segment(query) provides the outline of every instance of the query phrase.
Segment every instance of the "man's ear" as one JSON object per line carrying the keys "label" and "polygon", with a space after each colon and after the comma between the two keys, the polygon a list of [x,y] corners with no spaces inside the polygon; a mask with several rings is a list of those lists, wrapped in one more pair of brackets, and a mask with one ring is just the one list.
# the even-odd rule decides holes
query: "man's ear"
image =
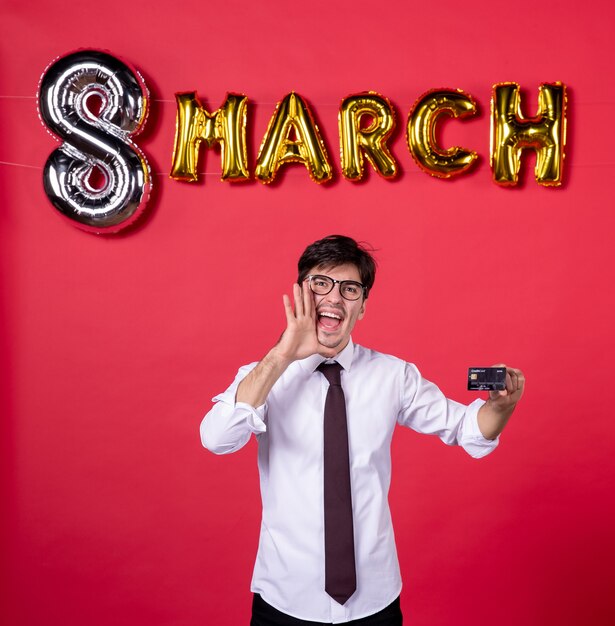
{"label": "man's ear", "polygon": [[365,313],[366,303],[367,301],[364,297],[362,304],[359,314],[357,319],[359,320],[363,319]]}

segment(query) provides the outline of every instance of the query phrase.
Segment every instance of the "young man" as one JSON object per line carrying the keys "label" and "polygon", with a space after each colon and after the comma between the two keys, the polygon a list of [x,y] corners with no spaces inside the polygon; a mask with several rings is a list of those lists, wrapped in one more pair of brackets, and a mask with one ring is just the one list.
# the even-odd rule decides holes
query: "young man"
{"label": "young man", "polygon": [[488,401],[477,400],[468,406],[447,399],[434,384],[422,378],[415,365],[352,343],[351,332],[356,322],[363,318],[375,274],[375,263],[369,252],[349,237],[334,235],[310,244],[299,260],[298,283],[293,286],[293,303],[284,295],[287,328],[278,342],[261,361],[241,368],[231,387],[213,399],[214,406],[201,423],[202,444],[217,455],[238,451],[254,433],[258,441],[258,460],[263,510],[260,540],[252,583],[254,598],[251,626],[351,623],[399,626],[402,622],[399,600],[401,580],[387,498],[391,475],[390,443],[396,423],[423,433],[438,435],[445,443],[461,445],[471,456],[479,458],[491,452],[523,391],[524,379],[521,371],[507,367],[506,391],[491,392]]}

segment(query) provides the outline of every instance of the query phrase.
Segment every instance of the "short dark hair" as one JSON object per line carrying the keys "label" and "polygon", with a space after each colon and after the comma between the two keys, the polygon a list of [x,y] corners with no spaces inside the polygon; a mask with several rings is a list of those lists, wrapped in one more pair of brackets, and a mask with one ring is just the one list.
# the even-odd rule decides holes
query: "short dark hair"
{"label": "short dark hair", "polygon": [[365,299],[374,283],[376,270],[376,262],[371,253],[373,249],[363,242],[358,243],[352,238],[341,235],[330,235],[311,244],[305,249],[298,262],[298,283],[301,284],[306,277],[309,271],[315,267],[333,267],[345,264],[352,264],[356,266],[359,272],[362,283],[365,287]]}

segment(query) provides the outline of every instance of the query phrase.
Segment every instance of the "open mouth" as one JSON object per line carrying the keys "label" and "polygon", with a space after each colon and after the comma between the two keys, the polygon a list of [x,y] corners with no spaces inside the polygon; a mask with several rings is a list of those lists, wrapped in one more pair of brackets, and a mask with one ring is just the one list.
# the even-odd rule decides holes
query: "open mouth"
{"label": "open mouth", "polygon": [[320,327],[329,332],[337,330],[341,326],[342,322],[342,316],[336,313],[328,311],[322,311],[318,313],[318,323]]}

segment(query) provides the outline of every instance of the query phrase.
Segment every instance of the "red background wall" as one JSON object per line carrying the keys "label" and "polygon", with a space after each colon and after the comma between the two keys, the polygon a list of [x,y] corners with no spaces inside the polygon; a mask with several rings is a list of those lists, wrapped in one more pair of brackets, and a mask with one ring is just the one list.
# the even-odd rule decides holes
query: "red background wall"
{"label": "red background wall", "polygon": [[[296,258],[309,241],[339,231],[374,244],[381,270],[355,340],[414,362],[452,397],[464,401],[474,397],[464,390],[466,366],[503,361],[526,371],[526,394],[496,453],[479,463],[433,439],[399,430],[394,443],[394,477],[391,500],[404,579],[403,608],[409,625],[611,624],[614,549],[612,388],[613,226],[613,5],[607,0],[523,6],[490,2],[416,2],[208,3],[191,0],[161,7],[146,1],[101,3],[3,3],[0,87],[0,169],[2,284],[2,618],[10,625],[141,625],[248,624],[250,580],[260,516],[254,445],[223,459],[201,449],[197,427],[214,394],[227,386],[239,365],[260,358],[284,327],[281,297],[294,280]],[[35,93],[42,70],[56,57],[80,47],[101,47],[139,67],[150,88],[153,100],[147,130],[138,141],[154,170],[155,189],[146,218],[135,228],[115,236],[95,236],[76,229],[57,215],[42,191],[42,166],[55,144],[37,118]],[[337,173],[331,185],[314,185],[301,165],[288,166],[270,188],[255,182],[234,186],[219,181],[219,157],[211,150],[201,163],[205,182],[193,185],[169,180],[175,117],[174,92],[196,90],[210,111],[220,106],[228,90],[249,96],[250,168],[276,102],[293,89],[310,101]],[[511,190],[493,184],[489,164],[489,100],[493,83],[514,80],[525,88],[525,115],[534,115],[539,83],[560,80],[569,86],[569,127],[564,187],[541,189],[533,180],[533,157],[524,157],[523,183]],[[477,99],[481,113],[468,121],[445,123],[442,142],[476,149],[481,160],[471,174],[450,182],[429,178],[411,160],[403,137],[407,115],[417,96],[434,87],[462,88]],[[398,112],[398,131],[391,146],[403,172],[395,183],[371,173],[363,185],[340,178],[336,112],[343,96],[370,89],[389,97]]]}

